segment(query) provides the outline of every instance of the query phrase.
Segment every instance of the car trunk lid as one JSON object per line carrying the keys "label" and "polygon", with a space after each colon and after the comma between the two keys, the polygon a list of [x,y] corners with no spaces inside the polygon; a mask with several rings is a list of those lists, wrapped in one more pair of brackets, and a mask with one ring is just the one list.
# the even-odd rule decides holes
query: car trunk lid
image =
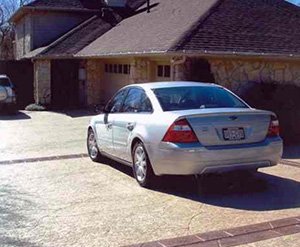
{"label": "car trunk lid", "polygon": [[219,108],[217,109],[204,109],[189,111],[189,114],[181,117],[187,119],[200,142],[205,146],[232,145],[254,143],[263,141],[266,137],[270,121],[271,112],[251,109]]}

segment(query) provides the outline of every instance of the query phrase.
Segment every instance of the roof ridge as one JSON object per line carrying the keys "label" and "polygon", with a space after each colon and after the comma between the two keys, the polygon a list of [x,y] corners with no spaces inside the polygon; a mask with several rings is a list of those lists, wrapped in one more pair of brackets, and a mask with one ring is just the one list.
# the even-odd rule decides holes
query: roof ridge
{"label": "roof ridge", "polygon": [[168,50],[168,51],[172,51],[176,50],[177,47],[182,45],[186,42],[186,38],[192,35],[195,30],[219,7],[225,0],[217,0],[209,9],[188,28],[173,44]]}
{"label": "roof ridge", "polygon": [[63,35],[61,36],[49,45],[48,44],[47,48],[37,55],[37,56],[42,55],[47,52],[58,44],[63,41],[71,35],[82,28],[90,23],[98,17],[98,15],[95,15],[78,25]]}

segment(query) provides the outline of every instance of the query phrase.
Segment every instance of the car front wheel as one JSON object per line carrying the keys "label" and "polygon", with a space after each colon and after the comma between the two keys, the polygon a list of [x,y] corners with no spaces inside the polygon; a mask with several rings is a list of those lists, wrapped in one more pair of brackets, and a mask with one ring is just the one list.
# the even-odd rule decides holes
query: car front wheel
{"label": "car front wheel", "polygon": [[148,155],[144,146],[142,142],[137,142],[134,147],[133,150],[132,157],[133,155],[133,172],[136,179],[138,183],[141,187],[146,187],[148,188],[152,186],[154,178],[156,177],[154,173],[148,157]]}
{"label": "car front wheel", "polygon": [[93,130],[91,129],[88,130],[87,145],[88,153],[91,160],[95,162],[99,162],[103,160],[103,157],[97,145],[95,134]]}

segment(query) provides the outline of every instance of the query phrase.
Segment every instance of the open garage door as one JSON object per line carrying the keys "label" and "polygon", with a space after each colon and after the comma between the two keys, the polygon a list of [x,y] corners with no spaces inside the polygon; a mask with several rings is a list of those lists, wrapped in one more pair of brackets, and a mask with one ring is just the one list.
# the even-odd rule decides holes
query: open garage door
{"label": "open garage door", "polygon": [[51,104],[54,109],[72,109],[80,107],[79,92],[79,82],[78,75],[79,65],[79,61],[75,60],[53,60],[51,63]]}

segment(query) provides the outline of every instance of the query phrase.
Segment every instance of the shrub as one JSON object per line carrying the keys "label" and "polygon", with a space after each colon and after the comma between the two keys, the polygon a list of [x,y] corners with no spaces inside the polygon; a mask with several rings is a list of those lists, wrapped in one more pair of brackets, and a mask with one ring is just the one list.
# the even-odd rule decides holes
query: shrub
{"label": "shrub", "polygon": [[31,104],[27,106],[26,106],[25,110],[28,111],[45,111],[46,109],[46,107],[40,104],[33,103],[35,104]]}

